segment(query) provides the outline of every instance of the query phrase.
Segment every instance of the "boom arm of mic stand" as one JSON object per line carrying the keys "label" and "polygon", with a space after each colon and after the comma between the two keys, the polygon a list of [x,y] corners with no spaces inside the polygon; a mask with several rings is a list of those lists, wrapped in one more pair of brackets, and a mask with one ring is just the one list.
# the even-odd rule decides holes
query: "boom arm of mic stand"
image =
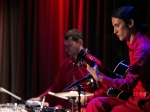
{"label": "boom arm of mic stand", "polygon": [[64,89],[64,91],[65,91],[69,90],[83,81],[92,77],[92,76],[89,72],[86,76],[77,81],[72,83],[71,85]]}

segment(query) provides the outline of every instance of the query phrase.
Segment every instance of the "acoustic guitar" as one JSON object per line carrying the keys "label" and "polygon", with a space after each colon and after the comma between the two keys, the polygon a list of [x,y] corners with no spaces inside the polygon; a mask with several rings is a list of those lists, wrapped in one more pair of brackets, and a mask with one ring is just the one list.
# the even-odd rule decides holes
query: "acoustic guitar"
{"label": "acoustic guitar", "polygon": [[[106,68],[101,65],[97,64],[99,71],[105,75],[111,78],[123,78],[125,77],[128,70],[129,69],[128,62],[123,60],[124,61],[119,62],[117,66],[115,67],[114,71],[110,71],[110,70]],[[88,64],[93,67],[95,63],[94,57],[90,56],[91,57],[87,57],[87,54],[88,50],[86,49],[84,50],[83,48],[78,54],[76,59],[77,63],[78,66],[82,66],[83,61],[84,62]],[[110,86],[107,92],[107,95],[110,96],[116,97],[122,99],[122,100],[126,100],[133,94],[130,92],[125,92],[121,90],[116,89],[111,87]]]}

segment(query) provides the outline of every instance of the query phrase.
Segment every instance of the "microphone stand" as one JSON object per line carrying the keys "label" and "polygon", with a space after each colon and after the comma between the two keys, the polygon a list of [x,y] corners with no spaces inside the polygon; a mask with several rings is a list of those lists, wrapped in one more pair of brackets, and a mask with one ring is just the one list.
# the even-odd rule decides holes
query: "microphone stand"
{"label": "microphone stand", "polygon": [[77,85],[78,89],[78,112],[80,112],[81,106],[81,101],[80,103],[81,95],[80,97],[81,89],[81,85],[79,84]]}
{"label": "microphone stand", "polygon": [[74,112],[74,106],[76,97],[75,99],[75,97],[71,97],[70,100],[72,104],[72,111],[70,112]]}

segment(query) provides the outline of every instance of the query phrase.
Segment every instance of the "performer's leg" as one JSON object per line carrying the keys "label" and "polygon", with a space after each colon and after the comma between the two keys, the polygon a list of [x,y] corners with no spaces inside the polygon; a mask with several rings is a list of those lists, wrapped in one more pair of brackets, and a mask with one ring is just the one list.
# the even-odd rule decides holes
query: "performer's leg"
{"label": "performer's leg", "polygon": [[138,101],[141,101],[138,99],[142,99],[139,97],[140,98],[136,97],[138,98],[131,97],[128,99],[129,100],[124,103],[125,104],[119,105],[113,108],[111,112],[150,112],[150,102],[149,101],[142,104],[141,107],[142,107],[141,109],[139,104],[138,106]]}
{"label": "performer's leg", "polygon": [[99,97],[97,98],[96,98],[92,100],[91,100],[87,106],[86,112],[110,112],[113,107],[124,103],[124,101],[115,97]]}

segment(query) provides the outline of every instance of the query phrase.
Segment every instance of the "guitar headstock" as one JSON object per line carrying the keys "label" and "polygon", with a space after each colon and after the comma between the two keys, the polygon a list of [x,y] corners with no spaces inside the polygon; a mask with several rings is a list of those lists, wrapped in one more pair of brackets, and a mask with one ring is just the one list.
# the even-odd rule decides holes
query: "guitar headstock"
{"label": "guitar headstock", "polygon": [[77,61],[77,65],[80,66],[82,65],[82,61],[83,63],[86,58],[86,55],[88,51],[88,49],[86,48],[81,50],[80,50],[77,56],[76,61]]}

